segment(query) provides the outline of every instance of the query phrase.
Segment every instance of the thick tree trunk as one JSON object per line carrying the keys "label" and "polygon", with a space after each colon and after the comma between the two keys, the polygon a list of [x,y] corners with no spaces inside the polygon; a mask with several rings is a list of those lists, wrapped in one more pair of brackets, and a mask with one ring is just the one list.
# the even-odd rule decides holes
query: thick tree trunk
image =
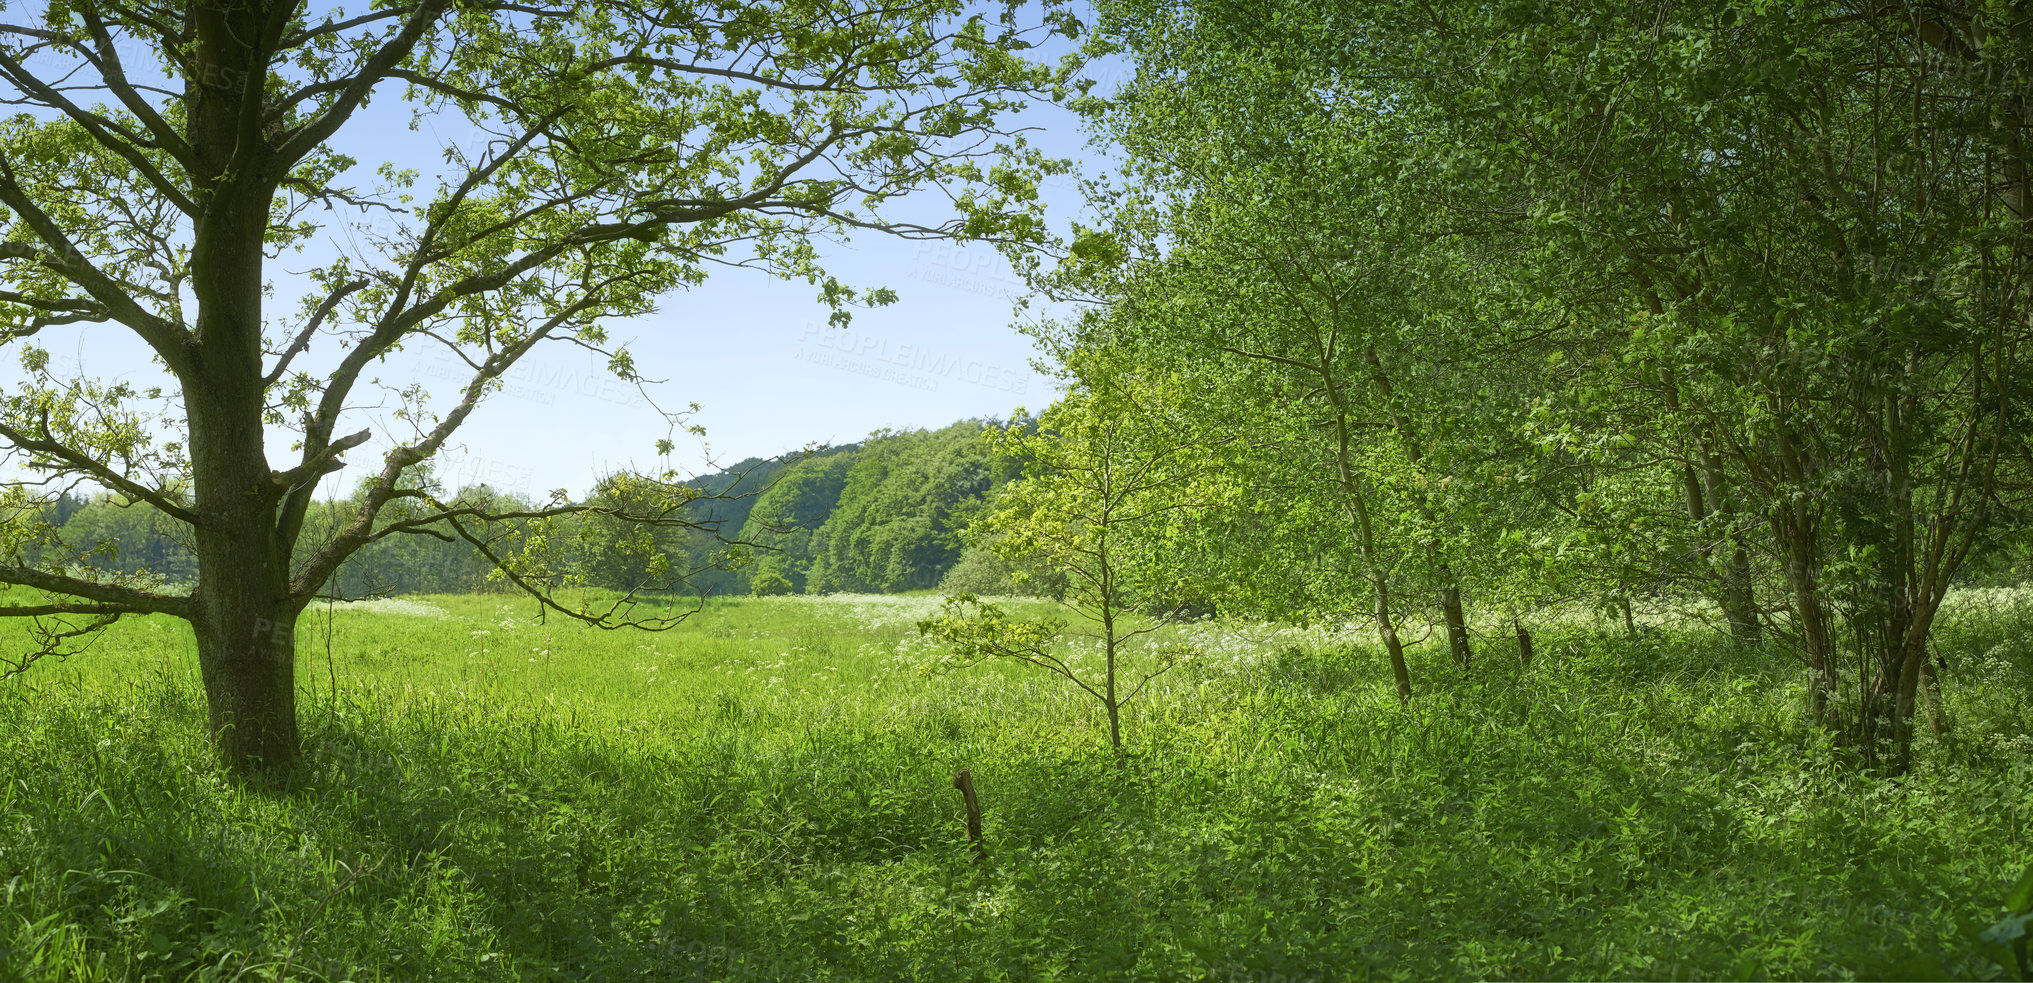
{"label": "thick tree trunk", "polygon": [[282,23],[269,7],[228,5],[195,8],[196,61],[230,84],[195,77],[186,84],[187,132],[194,154],[194,199],[201,210],[192,228],[190,287],[197,306],[188,364],[178,370],[188,424],[195,510],[198,575],[192,597],[194,626],[214,745],[227,768],[246,776],[292,768],[298,756],[295,678],[295,623],[302,604],[289,593],[290,542],[278,529],[280,487],[266,457],[263,322],[265,241],[279,170],[260,118],[270,47]]}
{"label": "thick tree trunk", "polygon": [[296,761],[295,627],[301,604],[288,595],[288,550],[275,534],[275,493],[263,455],[259,401],[227,394],[220,398],[190,401],[194,476],[201,524],[196,531],[198,578],[193,594],[197,653],[206,690],[213,741],[225,766],[245,775],[286,770]]}
{"label": "thick tree trunk", "polygon": [[[225,766],[243,776],[288,770],[297,759],[294,629],[302,602],[289,594],[290,547],[276,530],[280,492],[265,456],[258,346],[234,344],[206,345],[198,363],[204,379],[186,392],[198,527],[195,531],[198,575],[192,598],[198,657],[207,695],[213,741]],[[214,331],[207,342],[236,341],[255,328],[230,317],[200,323]]]}
{"label": "thick tree trunk", "polygon": [[295,612],[209,598],[202,608],[196,632],[201,671],[206,691],[213,748],[227,767],[240,774],[274,773],[294,766],[300,749],[296,710],[295,657]]}

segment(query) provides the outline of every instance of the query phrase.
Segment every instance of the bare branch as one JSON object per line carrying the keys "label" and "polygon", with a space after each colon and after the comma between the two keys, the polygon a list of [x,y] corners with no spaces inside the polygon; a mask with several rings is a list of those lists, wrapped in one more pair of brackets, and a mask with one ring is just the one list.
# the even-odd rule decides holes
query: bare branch
{"label": "bare branch", "polygon": [[20,585],[91,600],[140,612],[161,613],[187,618],[192,614],[190,599],[182,596],[159,594],[124,585],[104,583],[21,566],[0,565],[0,583]]}
{"label": "bare branch", "polygon": [[346,297],[368,285],[368,280],[355,279],[334,288],[321,303],[295,338],[280,354],[275,366],[262,382],[264,390],[281,378],[294,358],[307,349],[316,331]]}

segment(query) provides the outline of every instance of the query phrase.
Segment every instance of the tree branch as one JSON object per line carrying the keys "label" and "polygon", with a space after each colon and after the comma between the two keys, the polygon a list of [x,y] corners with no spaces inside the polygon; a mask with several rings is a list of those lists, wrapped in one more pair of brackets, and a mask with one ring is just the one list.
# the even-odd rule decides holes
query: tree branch
{"label": "tree branch", "polygon": [[193,613],[189,597],[159,594],[123,585],[103,583],[21,566],[0,565],[0,583],[32,587],[55,593],[79,597],[109,605],[132,609],[136,612],[161,613],[187,618]]}
{"label": "tree branch", "polygon": [[34,258],[90,294],[111,316],[137,333],[173,371],[181,372],[188,362],[184,347],[189,337],[185,328],[143,309],[132,297],[128,289],[92,264],[47,213],[32,201],[18,181],[10,159],[0,153],[0,203],[6,204],[50,249],[39,252],[20,244],[6,244],[14,248],[0,247],[0,258]]}
{"label": "tree branch", "polygon": [[200,522],[197,516],[160,491],[146,487],[79,450],[50,438],[35,438],[7,424],[0,423],[0,436],[19,448],[33,453],[44,454],[62,461],[70,470],[84,474],[116,491],[145,502],[166,514],[190,525],[196,525]]}

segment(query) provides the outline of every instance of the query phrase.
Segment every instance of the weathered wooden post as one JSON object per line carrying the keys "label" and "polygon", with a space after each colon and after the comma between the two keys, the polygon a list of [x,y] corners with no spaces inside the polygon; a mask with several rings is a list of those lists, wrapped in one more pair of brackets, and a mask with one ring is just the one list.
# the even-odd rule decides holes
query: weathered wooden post
{"label": "weathered wooden post", "polygon": [[965,804],[967,835],[976,855],[976,864],[986,860],[987,853],[982,840],[980,807],[969,769],[963,767],[957,773],[953,781],[953,786],[961,792]]}

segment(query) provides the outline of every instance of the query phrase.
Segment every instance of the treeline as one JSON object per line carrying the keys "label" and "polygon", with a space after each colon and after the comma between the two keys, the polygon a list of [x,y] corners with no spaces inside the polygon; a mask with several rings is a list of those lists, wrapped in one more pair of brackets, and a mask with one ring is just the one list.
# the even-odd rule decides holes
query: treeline
{"label": "treeline", "polygon": [[1427,633],[1462,666],[1494,639],[1528,649],[1529,623],[1548,608],[1592,603],[1630,618],[1632,599],[1702,600],[1728,638],[1805,667],[1813,715],[1864,747],[1905,739],[1936,674],[1930,633],[1952,586],[2023,574],[2033,473],[2028,318],[2033,302],[2033,34],[2019,15],[1997,6],[1471,4],[1158,2],[1103,2],[1096,47],[1135,69],[1117,94],[1081,103],[1098,137],[1121,148],[1123,171],[1042,287],[1087,302],[1080,315],[1036,328],[1081,391],[1157,420],[1145,455],[1194,453],[1216,477],[1180,483],[1145,570],[1114,570],[1158,584],[1198,583],[1230,611],[1371,620],[1406,700],[1417,691],[1404,651]]}
{"label": "treeline", "polygon": [[[498,570],[498,558],[545,586],[582,585],[625,591],[674,589],[705,594],[891,592],[938,587],[958,565],[963,589],[999,593],[1019,588],[1008,579],[1012,568],[983,551],[970,556],[962,532],[993,492],[1017,474],[1017,464],[991,456],[981,438],[986,422],[969,419],[938,430],[880,432],[864,442],[769,459],[752,459],[683,484],[670,523],[641,523],[649,493],[621,475],[602,481],[582,505],[614,507],[630,518],[593,514],[530,523],[467,521],[461,531],[444,521],[371,542],[342,565],[328,586],[337,597],[473,592],[511,588]],[[61,496],[43,517],[54,535],[34,548],[62,551],[105,573],[187,583],[197,575],[191,546],[177,537],[181,527],[154,508],[105,494]],[[308,515],[298,551],[309,557],[359,511],[356,496],[321,502]],[[531,511],[542,503],[477,485],[440,493],[444,501],[492,515]],[[395,503],[385,524],[402,522],[401,503]],[[659,485],[653,494],[668,503],[672,491]]]}

